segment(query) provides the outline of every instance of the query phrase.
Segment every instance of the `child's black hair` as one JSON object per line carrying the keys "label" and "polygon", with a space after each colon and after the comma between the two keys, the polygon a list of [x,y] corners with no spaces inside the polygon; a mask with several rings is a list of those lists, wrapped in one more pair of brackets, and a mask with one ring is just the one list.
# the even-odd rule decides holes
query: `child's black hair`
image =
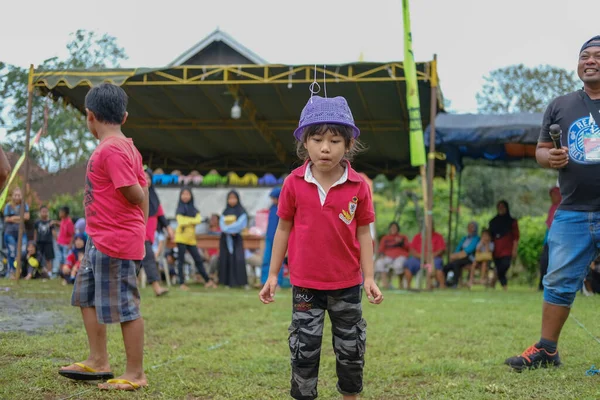
{"label": "child's black hair", "polygon": [[484,234],[488,234],[491,238],[491,234],[489,229],[485,228],[483,230],[482,228],[481,235],[482,237]]}
{"label": "child's black hair", "polygon": [[68,206],[64,206],[60,208],[60,211],[63,211],[67,216],[70,215],[70,208]]}
{"label": "child's black hair", "polygon": [[302,133],[302,140],[297,142],[296,151],[298,157],[305,161],[309,159],[309,155],[307,149],[303,146],[311,136],[318,135],[324,135],[329,130],[333,135],[343,137],[345,144],[345,148],[350,151],[344,155],[344,159],[351,161],[355,155],[366,150],[365,146],[357,139],[354,140],[354,144],[352,146],[352,140],[354,136],[354,130],[350,127],[344,125],[334,124],[319,124],[306,127]]}
{"label": "child's black hair", "polygon": [[49,209],[47,205],[41,205],[39,209],[41,211],[43,209]]}
{"label": "child's black hair", "polygon": [[398,232],[400,232],[400,227],[398,223],[399,222],[393,221],[389,224],[388,229],[388,230],[393,226],[395,226],[396,227]]}
{"label": "child's black hair", "polygon": [[125,117],[128,101],[128,97],[124,90],[120,87],[109,83],[103,83],[91,89],[85,97],[85,107],[89,110],[94,113],[95,117],[99,122],[114,125],[121,125]]}

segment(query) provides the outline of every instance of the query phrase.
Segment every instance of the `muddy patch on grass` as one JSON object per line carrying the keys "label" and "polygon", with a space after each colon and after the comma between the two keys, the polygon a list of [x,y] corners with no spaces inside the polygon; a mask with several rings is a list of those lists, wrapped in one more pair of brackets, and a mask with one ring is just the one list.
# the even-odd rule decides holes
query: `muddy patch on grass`
{"label": "muddy patch on grass", "polygon": [[50,309],[54,302],[50,301],[46,299],[42,300],[37,299],[17,298],[13,297],[9,294],[0,295],[0,332],[5,332],[20,331],[32,334],[44,330],[65,325],[67,319],[58,312]]}

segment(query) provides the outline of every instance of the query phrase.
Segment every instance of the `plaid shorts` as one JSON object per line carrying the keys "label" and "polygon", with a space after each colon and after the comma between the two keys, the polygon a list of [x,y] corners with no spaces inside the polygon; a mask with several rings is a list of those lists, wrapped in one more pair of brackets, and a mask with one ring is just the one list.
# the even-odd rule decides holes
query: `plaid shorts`
{"label": "plaid shorts", "polygon": [[141,261],[124,260],[111,257],[100,252],[93,243],[92,239],[88,238],[86,245],[84,258],[76,277],[71,302],[72,306],[83,307],[95,307],[98,322],[102,324],[124,322],[135,320],[141,317],[139,308],[140,298],[136,277]]}

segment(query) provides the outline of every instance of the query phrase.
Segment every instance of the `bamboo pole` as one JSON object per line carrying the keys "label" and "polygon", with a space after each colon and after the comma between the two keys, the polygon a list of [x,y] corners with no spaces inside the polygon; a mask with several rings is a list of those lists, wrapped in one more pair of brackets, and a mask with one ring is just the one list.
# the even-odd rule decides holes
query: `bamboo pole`
{"label": "bamboo pole", "polygon": [[27,112],[25,146],[24,172],[24,176],[22,184],[22,200],[20,208],[20,216],[19,229],[16,253],[17,268],[16,269],[16,279],[19,280],[21,275],[21,269],[23,266],[21,265],[23,236],[25,233],[25,223],[24,219],[26,200],[28,196],[29,166],[29,149],[32,118],[33,96],[33,75],[34,69],[32,63],[29,68],[28,85],[28,95]]}
{"label": "bamboo pole", "polygon": [[450,255],[453,247],[451,243],[452,239],[452,223],[454,207],[453,201],[454,193],[454,185],[455,173],[456,169],[454,165],[449,164],[450,193],[449,196],[449,212],[448,221],[447,244],[447,261],[449,262]]}
{"label": "bamboo pole", "polygon": [[[427,178],[427,202],[426,225],[426,237],[427,249],[426,262],[429,264],[432,271],[430,275],[435,274],[434,262],[432,244],[433,222],[433,183],[435,168],[435,138],[436,134],[435,127],[435,120],[437,113],[437,55],[434,55],[430,70],[431,81],[430,136],[430,140],[428,157]],[[428,278],[428,289],[433,288]],[[444,285],[441,281],[439,285]]]}

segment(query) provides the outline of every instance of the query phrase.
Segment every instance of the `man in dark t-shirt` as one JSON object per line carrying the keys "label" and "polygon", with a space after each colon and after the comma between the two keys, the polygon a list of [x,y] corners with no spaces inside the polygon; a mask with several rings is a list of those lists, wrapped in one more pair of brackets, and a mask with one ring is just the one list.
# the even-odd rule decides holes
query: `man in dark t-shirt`
{"label": "man in dark t-shirt", "polygon": [[[577,72],[584,85],[583,89],[554,99],[546,110],[536,152],[536,160],[543,168],[552,168],[559,171],[559,183],[562,200],[557,210],[548,236],[549,256],[548,270],[543,280],[544,296],[541,339],[518,356],[507,359],[505,363],[517,370],[560,365],[557,343],[563,326],[569,315],[570,308],[589,270],[589,266],[600,248],[600,231],[597,227],[600,223],[600,121],[593,119],[600,107],[600,36],[596,36],[585,43],[580,50]],[[555,150],[550,133],[551,124],[558,124],[562,131],[560,148]]]}
{"label": "man in dark t-shirt", "polygon": [[50,271],[52,267],[52,262],[55,257],[54,250],[54,241],[55,227],[53,223],[49,218],[49,209],[45,206],[40,207],[40,219],[35,222],[34,241],[36,242],[38,251],[42,259],[42,262]]}

